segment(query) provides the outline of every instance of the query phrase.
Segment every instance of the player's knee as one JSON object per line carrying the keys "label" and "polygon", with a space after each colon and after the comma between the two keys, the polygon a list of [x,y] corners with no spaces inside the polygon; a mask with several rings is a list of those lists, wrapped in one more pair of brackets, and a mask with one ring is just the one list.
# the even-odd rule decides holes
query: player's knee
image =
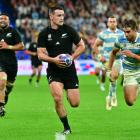
{"label": "player's knee", "polygon": [[57,95],[53,95],[55,96],[53,97],[55,102],[58,103],[62,101],[62,96],[59,94],[55,94]]}
{"label": "player's knee", "polygon": [[79,106],[80,102],[78,101],[76,102],[70,102],[71,107],[74,107],[75,108]]}
{"label": "player's knee", "polygon": [[134,104],[134,100],[130,99],[125,99],[126,103],[128,106],[132,106]]}
{"label": "player's knee", "polygon": [[129,106],[133,106],[134,102],[130,101],[126,101],[126,104]]}
{"label": "player's knee", "polygon": [[110,74],[110,81],[114,81],[118,79],[118,74]]}

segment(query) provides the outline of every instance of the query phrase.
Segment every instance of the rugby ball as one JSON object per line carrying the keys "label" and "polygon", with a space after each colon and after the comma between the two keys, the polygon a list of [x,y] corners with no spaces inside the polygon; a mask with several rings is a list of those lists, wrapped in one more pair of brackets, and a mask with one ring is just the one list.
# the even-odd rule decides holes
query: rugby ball
{"label": "rugby ball", "polygon": [[71,66],[72,62],[72,61],[69,54],[60,54],[59,57],[59,59],[63,61],[64,63],[65,61],[66,67],[67,67]]}

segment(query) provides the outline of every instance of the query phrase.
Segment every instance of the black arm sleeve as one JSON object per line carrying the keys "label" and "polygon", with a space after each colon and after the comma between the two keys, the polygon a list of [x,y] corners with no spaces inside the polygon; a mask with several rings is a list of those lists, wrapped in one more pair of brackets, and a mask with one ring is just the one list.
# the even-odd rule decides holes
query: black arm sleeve
{"label": "black arm sleeve", "polygon": [[77,31],[71,27],[70,28],[70,35],[73,43],[76,45],[80,42],[81,38],[78,33],[79,32],[75,32]]}
{"label": "black arm sleeve", "polygon": [[46,41],[47,43],[47,33],[44,31],[40,32],[39,35],[37,45],[38,48],[46,48],[46,43],[47,45]]}
{"label": "black arm sleeve", "polygon": [[22,42],[21,37],[19,33],[16,29],[13,29],[13,40],[14,44],[11,45],[15,45]]}

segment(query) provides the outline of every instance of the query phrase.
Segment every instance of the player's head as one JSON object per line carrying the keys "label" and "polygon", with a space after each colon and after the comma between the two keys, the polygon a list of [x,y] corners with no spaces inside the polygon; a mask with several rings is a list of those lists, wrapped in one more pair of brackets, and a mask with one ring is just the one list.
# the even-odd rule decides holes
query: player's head
{"label": "player's head", "polygon": [[135,20],[131,19],[129,20],[124,20],[123,26],[123,30],[127,39],[130,41],[134,41],[136,37],[137,31],[137,24]]}
{"label": "player's head", "polygon": [[112,16],[111,15],[108,19],[107,24],[108,28],[112,29],[110,30],[115,30],[117,26],[117,21],[116,17]]}
{"label": "player's head", "polygon": [[10,23],[9,18],[9,16],[7,14],[3,13],[1,13],[0,16],[0,28],[4,28],[3,29],[8,27]]}
{"label": "player's head", "polygon": [[59,6],[54,6],[56,7],[51,7],[49,10],[49,16],[51,24],[51,26],[57,26],[55,27],[62,26],[64,22],[64,9],[63,8]]}

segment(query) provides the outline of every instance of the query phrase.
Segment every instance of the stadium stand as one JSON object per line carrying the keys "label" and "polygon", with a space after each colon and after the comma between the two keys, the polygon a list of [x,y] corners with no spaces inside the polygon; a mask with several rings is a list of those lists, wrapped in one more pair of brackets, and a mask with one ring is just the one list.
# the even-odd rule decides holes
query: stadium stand
{"label": "stadium stand", "polygon": [[[132,18],[137,19],[138,23],[140,20],[140,12],[139,8],[140,4],[140,1],[132,0],[119,1],[117,0],[63,0],[10,0],[12,1],[5,0],[1,0],[2,2],[0,5],[0,9],[6,10],[9,9],[8,13],[10,13],[13,24],[14,25],[16,26],[21,34],[25,44],[28,49],[28,45],[31,41],[31,33],[32,29],[34,29],[38,32],[48,25],[48,7],[58,4],[64,7],[66,11],[66,14],[65,19],[66,23],[74,27],[81,35],[84,39],[86,43],[86,52],[78,59],[91,59],[91,45],[93,44],[96,37],[100,31],[106,28],[106,23],[108,16],[113,14],[114,15],[118,18],[120,28],[123,20],[127,18]],[[29,56],[23,52],[17,52],[17,55],[18,59],[29,59]],[[139,26],[140,28],[140,23]]]}

